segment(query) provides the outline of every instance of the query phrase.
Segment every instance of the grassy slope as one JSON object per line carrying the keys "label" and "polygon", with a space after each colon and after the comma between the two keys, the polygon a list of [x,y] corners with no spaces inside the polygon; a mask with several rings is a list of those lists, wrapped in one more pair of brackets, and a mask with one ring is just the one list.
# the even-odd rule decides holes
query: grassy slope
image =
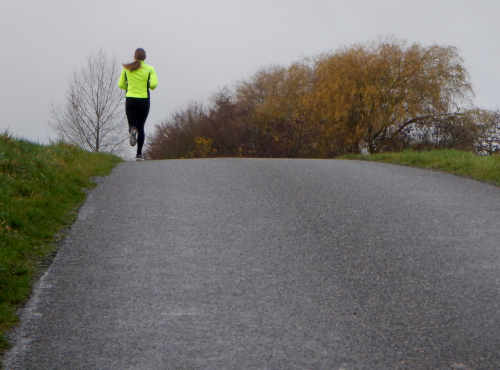
{"label": "grassy slope", "polygon": [[9,345],[3,335],[17,322],[16,310],[27,298],[31,290],[31,283],[40,271],[43,260],[55,250],[54,240],[57,233],[75,220],[77,210],[85,199],[84,188],[92,188],[94,184],[90,177],[106,175],[121,159],[112,155],[100,153],[89,153],[71,145],[60,143],[44,146],[13,138],[6,134],[0,134],[0,353]]}
{"label": "grassy slope", "polygon": [[399,153],[386,153],[370,155],[352,155],[343,157],[343,159],[355,159],[391,163],[439,170],[479,180],[493,183],[500,186],[500,156],[478,156],[470,153],[454,150],[436,150],[420,152],[416,152],[411,150],[407,150]]}

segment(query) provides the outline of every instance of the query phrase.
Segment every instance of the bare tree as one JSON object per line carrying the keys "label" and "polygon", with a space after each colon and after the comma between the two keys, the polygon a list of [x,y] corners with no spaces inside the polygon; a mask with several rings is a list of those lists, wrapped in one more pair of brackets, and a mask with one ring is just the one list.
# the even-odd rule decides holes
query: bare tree
{"label": "bare tree", "polygon": [[484,155],[500,154],[500,110],[493,111],[493,110],[478,109],[474,113],[476,122],[479,128],[479,136],[476,145],[476,153]]}
{"label": "bare tree", "polygon": [[57,131],[64,139],[73,143],[84,149],[96,152],[104,151],[114,153],[120,151],[120,146],[128,137],[125,122],[125,116],[123,106],[124,94],[117,86],[120,70],[114,57],[110,59],[101,48],[96,54],[90,53],[82,67],[74,71],[70,77],[66,98],[66,105],[62,108],[51,104],[52,119],[49,123],[50,127]]}

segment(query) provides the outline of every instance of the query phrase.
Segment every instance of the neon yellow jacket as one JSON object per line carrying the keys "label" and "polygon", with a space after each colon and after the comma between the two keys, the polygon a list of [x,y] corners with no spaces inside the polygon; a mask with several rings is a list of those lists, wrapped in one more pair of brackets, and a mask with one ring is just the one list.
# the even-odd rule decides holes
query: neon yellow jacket
{"label": "neon yellow jacket", "polygon": [[[118,87],[124,90],[127,90],[126,97],[143,98],[148,98],[148,85],[151,90],[154,90],[158,84],[158,81],[156,73],[153,67],[148,65],[143,61],[141,61],[141,68],[138,69],[132,72],[126,69],[123,69],[118,83]],[[148,80],[148,74],[149,76],[149,83]]]}

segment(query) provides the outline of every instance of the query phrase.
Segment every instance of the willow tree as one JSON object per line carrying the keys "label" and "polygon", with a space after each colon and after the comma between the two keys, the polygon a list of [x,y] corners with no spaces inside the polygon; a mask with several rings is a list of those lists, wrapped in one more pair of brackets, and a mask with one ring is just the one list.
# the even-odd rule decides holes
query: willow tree
{"label": "willow tree", "polygon": [[384,40],[377,42],[346,47],[332,53],[322,55],[316,59],[314,88],[310,97],[309,113],[321,127],[323,133],[322,150],[328,156],[357,151],[364,146],[369,152],[376,152],[396,139],[406,130],[455,115],[461,115],[470,103],[473,93],[470,79],[456,48],[449,46],[423,46],[417,43],[409,45],[404,41]]}

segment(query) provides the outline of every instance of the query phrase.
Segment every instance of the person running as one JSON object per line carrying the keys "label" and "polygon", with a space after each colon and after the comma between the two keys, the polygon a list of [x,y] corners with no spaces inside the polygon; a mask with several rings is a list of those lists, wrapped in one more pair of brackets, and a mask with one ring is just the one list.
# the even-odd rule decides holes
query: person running
{"label": "person running", "polygon": [[145,138],[144,126],[150,110],[150,93],[149,89],[154,90],[158,84],[157,76],[154,67],[145,64],[146,54],[145,49],[139,48],[135,51],[133,63],[123,64],[124,69],[122,70],[118,84],[119,88],[127,91],[126,96],[125,109],[128,122],[130,135],[129,140],[133,147],[137,144],[137,153],[135,160],[143,160],[142,150]]}

